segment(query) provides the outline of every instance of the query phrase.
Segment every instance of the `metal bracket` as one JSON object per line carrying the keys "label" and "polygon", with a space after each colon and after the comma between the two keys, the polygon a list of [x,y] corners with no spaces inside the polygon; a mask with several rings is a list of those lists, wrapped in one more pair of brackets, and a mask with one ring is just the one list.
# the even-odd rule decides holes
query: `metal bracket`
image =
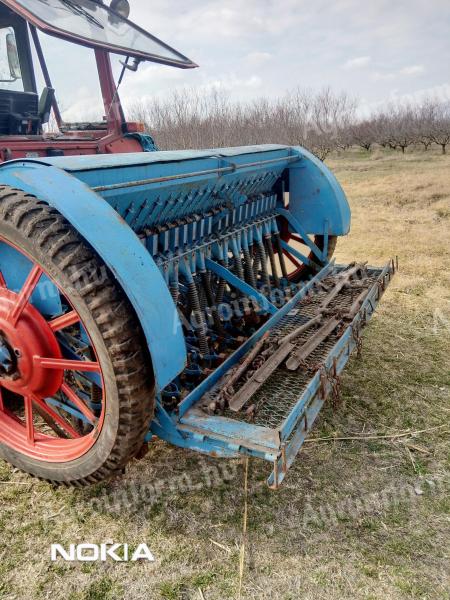
{"label": "metal bracket", "polygon": [[262,309],[271,314],[274,314],[278,312],[277,307],[270,302],[266,297],[257,290],[242,280],[237,277],[225,267],[206,257],[205,262],[206,267],[213,272],[249,297],[255,299],[261,307]]}
{"label": "metal bracket", "polygon": [[283,208],[277,208],[277,213],[285,218],[297,234],[302,238],[305,243],[311,250],[315,255],[320,262],[324,262],[323,259],[323,255],[322,251],[318,248],[316,244],[310,240],[306,231],[297,219],[293,215],[291,212]]}

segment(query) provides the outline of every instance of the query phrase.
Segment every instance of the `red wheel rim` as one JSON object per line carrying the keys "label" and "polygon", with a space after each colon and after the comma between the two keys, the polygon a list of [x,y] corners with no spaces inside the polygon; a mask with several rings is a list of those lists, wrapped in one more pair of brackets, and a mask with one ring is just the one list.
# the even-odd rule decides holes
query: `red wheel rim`
{"label": "red wheel rim", "polygon": [[[295,234],[290,231],[288,222],[284,217],[280,217],[279,223],[280,227],[280,236],[283,241],[288,244],[292,241],[303,245],[307,252],[301,251],[309,260],[316,262],[317,258],[314,254],[298,234]],[[291,269],[288,269],[288,280],[291,282],[297,282],[305,275],[310,272],[311,268],[308,264],[303,263],[291,254],[287,249],[283,248],[283,256],[288,259],[291,264]],[[315,236],[312,241],[322,250],[320,240],[322,236]]]}
{"label": "red wheel rim", "polygon": [[[0,246],[5,244],[19,255],[25,256],[31,264],[30,270],[19,290],[8,289],[8,280],[0,270],[0,443],[30,458],[48,462],[65,462],[74,460],[85,454],[95,443],[103,426],[105,411],[105,389],[102,371],[96,350],[80,317],[68,298],[41,265],[6,239],[0,237]],[[61,300],[62,312],[58,315],[44,316],[33,303],[33,294],[40,292],[39,283],[44,275],[55,286]],[[71,345],[80,342],[83,346],[83,350],[66,345],[66,338],[71,340]]]}

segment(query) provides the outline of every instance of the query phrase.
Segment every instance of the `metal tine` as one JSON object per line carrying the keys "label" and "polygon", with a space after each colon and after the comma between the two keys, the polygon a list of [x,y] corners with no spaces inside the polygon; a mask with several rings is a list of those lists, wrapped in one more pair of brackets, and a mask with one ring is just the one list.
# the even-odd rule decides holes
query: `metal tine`
{"label": "metal tine", "polygon": [[206,334],[207,327],[204,319],[204,315],[200,305],[200,300],[197,287],[191,268],[190,261],[186,258],[179,264],[182,268],[181,270],[186,280],[188,291],[188,299],[194,319],[194,328],[196,332],[200,350],[204,356],[209,354],[209,349]]}
{"label": "metal tine", "polygon": [[[234,270],[237,277],[243,281],[245,280],[244,274],[244,270],[241,258],[241,250],[239,237],[237,235],[233,235],[230,240],[231,244],[230,245],[233,256],[234,262]],[[244,295],[242,292],[238,292],[239,297]]]}
{"label": "metal tine", "polygon": [[280,346],[284,344],[292,342],[294,340],[313,326],[320,323],[323,319],[322,312],[294,330],[289,334],[278,341],[278,345]]}
{"label": "metal tine", "polygon": [[248,243],[247,233],[244,231],[243,240],[243,246],[244,266],[244,270],[247,283],[256,289],[257,288],[256,279],[253,272],[251,256],[250,251],[250,246]]}
{"label": "metal tine", "polygon": [[294,347],[292,343],[288,343],[279,347],[277,351],[263,364],[229,401],[229,407],[233,412],[238,412],[276,369],[290,353]]}
{"label": "metal tine", "polygon": [[324,311],[340,292],[350,281],[352,276],[355,275],[358,271],[362,271],[366,265],[360,264],[356,264],[339,275],[339,279],[335,285],[329,293],[324,299],[320,305],[319,309],[322,313]]}
{"label": "metal tine", "polygon": [[322,342],[325,339],[342,323],[342,319],[336,317],[332,317],[319,329],[314,334],[309,340],[298,349],[294,351],[286,362],[287,370],[296,371],[301,364]]}
{"label": "metal tine", "polygon": [[218,389],[220,389],[222,393],[226,394],[229,390],[242,376],[246,371],[253,361],[257,356],[264,345],[266,341],[269,336],[269,332],[266,332],[250,351],[241,363],[234,371],[229,374],[229,376],[220,381],[218,385]]}
{"label": "metal tine", "polygon": [[180,295],[179,282],[179,260],[174,260],[171,265],[169,276],[169,289],[172,296],[174,302],[176,306],[178,305],[179,295]]}
{"label": "metal tine", "polygon": [[283,250],[281,244],[281,239],[279,231],[278,230],[275,234],[275,239],[277,250],[280,266],[283,278],[288,281],[288,274],[285,259],[283,252]]}
{"label": "metal tine", "polygon": [[267,268],[267,256],[262,236],[257,239],[257,251],[260,257],[261,271],[263,284],[265,285],[268,292],[271,290],[271,285],[269,276]]}

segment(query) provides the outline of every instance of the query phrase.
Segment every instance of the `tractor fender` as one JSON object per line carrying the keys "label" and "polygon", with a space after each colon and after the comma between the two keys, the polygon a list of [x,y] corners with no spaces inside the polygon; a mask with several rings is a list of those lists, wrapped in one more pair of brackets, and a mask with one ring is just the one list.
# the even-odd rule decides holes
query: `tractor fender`
{"label": "tractor fender", "polygon": [[327,229],[328,234],[338,236],[345,235],[350,231],[351,214],[349,204],[343,189],[333,174],[322,161],[301,146],[293,149],[300,154],[303,159],[289,167],[289,211],[302,226],[306,233],[323,235]]}
{"label": "tractor fender", "polygon": [[134,232],[115,210],[100,196],[78,179],[60,168],[31,160],[18,160],[0,164],[0,183],[33,195],[58,210],[84,239],[93,247],[115,276],[135,309],[147,341],[158,391],[165,387],[184,369],[186,362],[186,347],[181,325],[176,308],[162,274],[151,256]]}

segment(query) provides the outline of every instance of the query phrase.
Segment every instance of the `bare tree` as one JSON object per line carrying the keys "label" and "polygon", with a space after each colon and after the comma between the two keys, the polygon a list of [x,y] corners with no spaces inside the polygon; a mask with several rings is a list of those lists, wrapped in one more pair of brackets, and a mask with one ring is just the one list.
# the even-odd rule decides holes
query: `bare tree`
{"label": "bare tree", "polygon": [[373,145],[376,143],[377,139],[373,120],[369,118],[355,123],[351,127],[351,136],[354,144],[356,144],[368,151],[370,151]]}
{"label": "bare tree", "polygon": [[446,154],[446,148],[450,141],[450,103],[442,103],[440,104],[436,104],[434,108],[434,117],[432,121],[430,136],[433,142],[441,146],[442,154]]}
{"label": "bare tree", "polygon": [[356,101],[345,93],[338,94],[327,88],[317,91],[298,88],[277,99],[259,98],[249,102],[233,102],[225,91],[217,87],[202,93],[190,88],[176,91],[167,98],[136,102],[130,109],[131,117],[144,123],[147,130],[153,135],[161,149],[213,148],[217,147],[273,143],[304,146],[324,161],[332,151],[357,145],[369,151],[377,144],[383,147],[405,151],[411,144],[421,144],[426,150],[434,143],[440,145],[444,154],[450,141],[450,105],[429,99],[419,103],[392,103],[364,118],[358,117]]}

